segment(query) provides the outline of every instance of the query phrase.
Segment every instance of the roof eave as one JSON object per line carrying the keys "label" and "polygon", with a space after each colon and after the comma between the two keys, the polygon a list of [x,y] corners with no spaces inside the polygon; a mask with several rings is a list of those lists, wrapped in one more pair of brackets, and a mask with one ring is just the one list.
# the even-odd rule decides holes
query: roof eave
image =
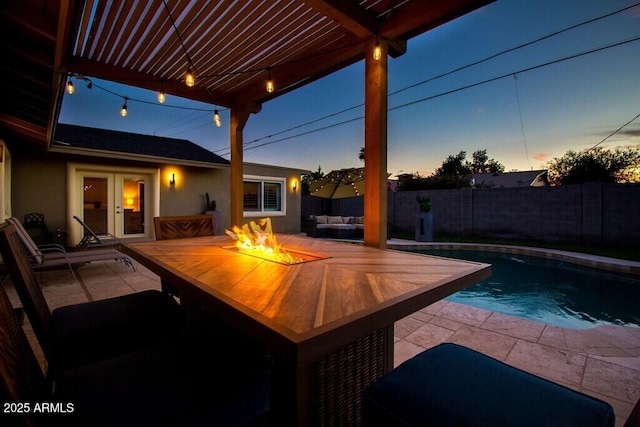
{"label": "roof eave", "polygon": [[169,164],[202,168],[213,169],[225,169],[230,168],[230,164],[224,164],[182,159],[168,158],[164,157],[129,153],[116,152],[105,150],[92,149],[68,146],[64,146],[59,144],[53,143],[49,151],[53,153],[71,154],[76,155],[100,158],[105,158],[122,160],[137,161],[149,163],[154,163]]}

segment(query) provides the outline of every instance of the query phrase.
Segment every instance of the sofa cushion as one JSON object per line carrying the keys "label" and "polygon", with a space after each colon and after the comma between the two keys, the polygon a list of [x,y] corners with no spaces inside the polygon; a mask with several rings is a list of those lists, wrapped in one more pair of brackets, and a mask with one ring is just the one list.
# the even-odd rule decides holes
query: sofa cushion
{"label": "sofa cushion", "polygon": [[329,224],[329,227],[333,229],[348,230],[355,230],[356,228],[356,226],[352,224]]}
{"label": "sofa cushion", "polygon": [[342,219],[344,224],[353,224],[354,222],[354,217],[352,216],[343,216]]}
{"label": "sofa cushion", "polygon": [[343,224],[343,220],[341,216],[328,216],[327,221],[328,224]]}
{"label": "sofa cushion", "polygon": [[317,215],[316,218],[317,224],[327,224],[327,216],[325,215]]}
{"label": "sofa cushion", "polygon": [[363,224],[364,222],[364,216],[358,216],[354,218],[355,223],[358,224]]}

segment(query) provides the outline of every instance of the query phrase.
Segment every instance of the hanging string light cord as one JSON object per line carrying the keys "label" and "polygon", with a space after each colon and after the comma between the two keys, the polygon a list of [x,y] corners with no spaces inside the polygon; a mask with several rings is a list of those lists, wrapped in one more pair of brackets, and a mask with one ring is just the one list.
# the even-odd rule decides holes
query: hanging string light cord
{"label": "hanging string light cord", "polygon": [[184,42],[173,18],[170,10],[167,4],[166,0],[162,0],[164,6],[173,28],[187,59],[189,68],[193,69],[197,77],[200,77],[198,72],[194,65],[186,47]]}

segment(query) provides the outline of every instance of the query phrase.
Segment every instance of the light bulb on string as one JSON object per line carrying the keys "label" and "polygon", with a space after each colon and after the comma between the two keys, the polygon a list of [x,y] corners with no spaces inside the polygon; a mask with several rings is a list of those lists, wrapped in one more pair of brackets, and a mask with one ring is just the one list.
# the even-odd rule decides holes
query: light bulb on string
{"label": "light bulb on string", "polygon": [[128,115],[127,102],[128,98],[125,97],[124,99],[124,103],[121,109],[120,113],[122,117],[126,117]]}
{"label": "light bulb on string", "polygon": [[161,86],[160,90],[157,95],[157,99],[158,103],[162,104],[166,101],[166,97],[163,88],[163,84],[161,80],[160,85]]}
{"label": "light bulb on string", "polygon": [[219,115],[219,113],[217,109],[214,110],[213,119],[214,121],[216,126],[219,127],[221,127],[221,119]]}
{"label": "light bulb on string", "polygon": [[68,80],[66,87],[66,92],[70,95],[74,94],[75,90],[73,83],[72,84],[71,80]]}
{"label": "light bulb on string", "polygon": [[268,79],[266,85],[266,89],[268,93],[270,93],[274,92],[275,89],[271,74],[271,67],[267,68],[268,75]]}
{"label": "light bulb on string", "polygon": [[191,70],[190,66],[187,70],[187,71],[185,74],[185,82],[186,86],[191,87],[193,87],[195,84],[195,77]]}
{"label": "light bulb on string", "polygon": [[382,56],[382,52],[379,40],[380,39],[376,38],[376,42],[373,51],[373,59],[377,61],[379,61],[380,60]]}

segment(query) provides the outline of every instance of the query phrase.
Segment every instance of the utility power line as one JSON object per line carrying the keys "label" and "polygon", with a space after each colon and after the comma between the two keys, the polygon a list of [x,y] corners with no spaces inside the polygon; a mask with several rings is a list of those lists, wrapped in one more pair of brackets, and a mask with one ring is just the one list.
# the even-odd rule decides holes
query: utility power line
{"label": "utility power line", "polygon": [[[631,9],[640,5],[640,3],[634,4],[598,17],[570,26],[533,40],[494,54],[484,58],[416,83],[398,90],[389,94],[389,97],[424,84],[428,83],[474,66],[478,65],[506,54],[524,48],[567,32],[585,25],[593,23]],[[292,127],[287,129],[243,143],[243,148],[249,149],[252,144],[307,126],[338,115],[357,108],[364,107],[363,103],[333,113]],[[362,117],[358,117],[330,125],[277,140],[271,143],[279,142],[338,126],[358,120],[362,119]],[[221,155],[226,155],[230,153],[230,148],[223,148],[214,152]],[[261,144],[250,148],[258,148],[269,144]],[[406,105],[402,105],[394,108],[401,108]],[[462,90],[473,86],[466,86]],[[527,69],[524,71],[529,71],[532,69]],[[478,84],[483,84],[486,82],[481,82]],[[515,74],[513,71],[510,75]]]}
{"label": "utility power line", "polygon": [[[631,38],[626,40],[565,57],[522,69],[517,71],[512,71],[502,75],[473,83],[453,89],[433,95],[405,103],[394,107],[390,107],[387,111],[392,111],[404,108],[455,93],[510,77],[514,74],[521,74],[538,69],[599,52],[608,49],[620,46],[640,40],[640,37]],[[363,120],[364,116],[354,118],[297,134],[249,147],[249,142],[244,146],[247,151],[302,136],[339,126],[359,120]],[[215,151],[216,154],[222,155],[226,155],[230,150],[227,148]]]}

